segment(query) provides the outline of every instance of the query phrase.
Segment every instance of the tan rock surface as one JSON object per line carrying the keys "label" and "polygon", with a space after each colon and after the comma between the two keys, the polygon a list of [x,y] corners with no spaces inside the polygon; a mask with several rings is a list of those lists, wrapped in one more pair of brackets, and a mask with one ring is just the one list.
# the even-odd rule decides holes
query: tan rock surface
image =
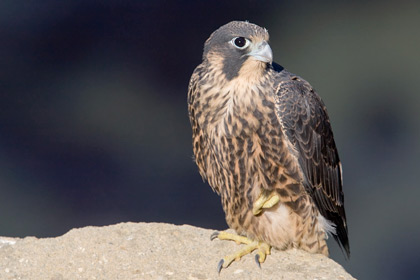
{"label": "tan rock surface", "polygon": [[243,279],[354,279],[339,265],[332,260],[321,255],[312,255],[299,250],[279,251],[273,250],[260,270],[254,260],[254,254],[246,256],[218,274],[216,268],[221,257],[236,251],[239,247],[233,242],[216,240],[210,241],[210,235],[215,231],[186,225],[180,226],[161,223],[123,223],[104,227],[88,227],[72,230],[60,237],[38,239],[33,237],[19,238],[0,237],[0,279],[40,279],[44,280],[83,279]]}

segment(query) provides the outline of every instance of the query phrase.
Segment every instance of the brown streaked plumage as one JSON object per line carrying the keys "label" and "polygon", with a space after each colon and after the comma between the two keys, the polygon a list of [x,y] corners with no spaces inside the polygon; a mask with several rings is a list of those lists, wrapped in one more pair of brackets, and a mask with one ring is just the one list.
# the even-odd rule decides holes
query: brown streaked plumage
{"label": "brown streaked plumage", "polygon": [[[247,22],[234,21],[222,26],[212,34],[205,44],[202,63],[195,69],[190,81],[188,95],[188,106],[193,135],[193,150],[200,174],[220,196],[228,225],[239,234],[279,249],[300,248],[312,253],[321,253],[327,255],[326,234],[331,233],[349,257],[349,246],[342,188],[342,171],[327,112],[324,104],[309,83],[272,61],[272,53],[268,43],[269,35],[265,29]],[[277,199],[272,203],[264,203],[273,195]]]}

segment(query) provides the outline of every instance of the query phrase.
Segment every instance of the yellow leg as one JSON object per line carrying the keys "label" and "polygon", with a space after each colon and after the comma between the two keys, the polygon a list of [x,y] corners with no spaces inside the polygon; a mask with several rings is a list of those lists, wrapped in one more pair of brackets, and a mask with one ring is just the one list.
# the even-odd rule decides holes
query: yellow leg
{"label": "yellow leg", "polygon": [[221,269],[228,267],[234,260],[238,261],[241,257],[246,255],[250,253],[255,250],[257,250],[257,254],[255,257],[256,262],[260,267],[260,263],[265,262],[266,256],[270,254],[271,246],[264,242],[256,241],[250,239],[246,237],[235,234],[224,232],[216,232],[211,235],[211,240],[217,238],[221,240],[230,240],[234,241],[239,244],[247,244],[237,252],[233,254],[225,256],[223,259],[221,259],[218,265],[218,272],[220,273]]}
{"label": "yellow leg", "polygon": [[266,192],[267,191],[262,191],[262,192],[258,198],[255,202],[253,206],[253,215],[257,215],[261,213],[263,209],[268,209],[274,206],[279,202],[280,198],[278,194],[274,191],[270,193]]}

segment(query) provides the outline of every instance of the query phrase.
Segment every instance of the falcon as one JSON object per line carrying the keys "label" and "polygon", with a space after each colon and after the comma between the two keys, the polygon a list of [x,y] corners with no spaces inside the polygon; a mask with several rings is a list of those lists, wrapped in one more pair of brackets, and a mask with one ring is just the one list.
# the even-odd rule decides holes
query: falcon
{"label": "falcon", "polygon": [[257,250],[255,258],[259,266],[265,260],[272,247],[282,250],[296,248],[328,256],[327,237],[331,234],[349,258],[350,252],[342,186],[342,169],[326,107],[319,96],[308,82],[274,62],[267,30],[249,22],[233,21],[214,31],[205,43],[202,62],[194,71],[190,80],[188,92],[188,107],[191,126],[194,157],[201,175],[221,198],[227,224],[238,233],[215,232],[210,239],[232,240],[244,244],[238,252],[226,256],[219,262],[218,271],[252,251]]}

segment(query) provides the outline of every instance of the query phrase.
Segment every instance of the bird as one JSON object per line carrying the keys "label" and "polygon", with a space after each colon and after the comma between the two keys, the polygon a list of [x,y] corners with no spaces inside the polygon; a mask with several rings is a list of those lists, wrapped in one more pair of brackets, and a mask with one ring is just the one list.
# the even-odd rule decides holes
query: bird
{"label": "bird", "polygon": [[255,260],[260,267],[273,247],[279,250],[295,248],[316,254],[329,255],[326,240],[330,234],[335,238],[346,257],[350,257],[347,221],[344,206],[342,168],[325,104],[310,84],[299,76],[292,73],[273,61],[273,53],[269,43],[269,33],[266,29],[247,21],[232,21],[215,30],[205,42],[201,64],[194,69],[188,88],[188,110],[192,131],[193,156],[202,177],[220,197],[227,224],[236,234],[227,231],[217,232],[211,235],[211,239],[231,240],[244,245],[236,252],[225,256],[218,263],[218,271],[229,266],[232,262],[256,250]]}

